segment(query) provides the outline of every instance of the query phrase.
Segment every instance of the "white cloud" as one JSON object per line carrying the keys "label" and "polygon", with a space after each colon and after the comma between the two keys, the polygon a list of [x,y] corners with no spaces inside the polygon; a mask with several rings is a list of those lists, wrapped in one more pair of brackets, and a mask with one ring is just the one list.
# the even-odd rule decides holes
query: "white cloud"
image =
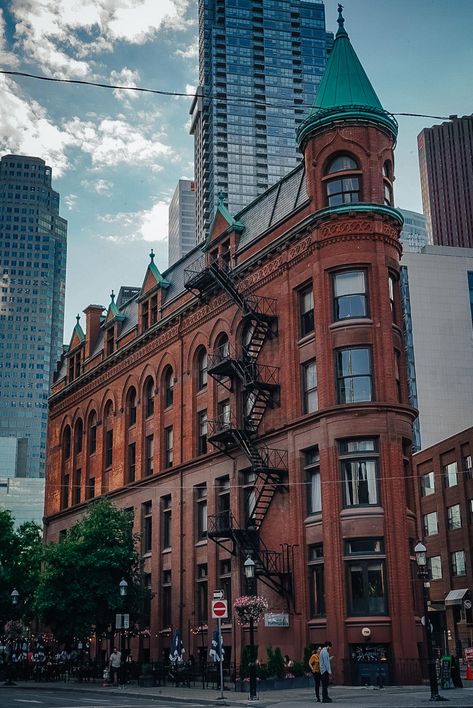
{"label": "white cloud", "polygon": [[88,180],[84,179],[85,180],[81,180],[81,184],[84,188],[88,190],[93,191],[102,196],[110,196],[113,185],[114,184],[110,181],[103,179]]}
{"label": "white cloud", "polygon": [[25,59],[39,64],[44,72],[60,78],[91,76],[93,66],[84,60],[99,52],[112,51],[115,42],[122,41],[133,44],[142,44],[153,39],[161,29],[183,30],[190,25],[185,16],[191,0],[11,0],[11,11],[16,23],[15,31]]}
{"label": "white cloud", "polygon": [[[125,67],[118,71],[111,71],[110,82],[114,85],[118,85],[128,87],[137,86],[140,78],[139,72],[133,70]],[[112,92],[116,98],[125,102],[138,98],[138,92],[117,89]]]}
{"label": "white cloud", "polygon": [[19,63],[18,58],[12,53],[7,50],[6,33],[6,24],[3,15],[3,11],[0,7],[0,66],[5,68],[10,67],[16,67]]}
{"label": "white cloud", "polygon": [[194,42],[187,46],[183,48],[178,48],[175,53],[176,55],[186,59],[196,60],[198,57],[199,48],[198,47],[198,40],[195,40]]}
{"label": "white cloud", "polygon": [[114,233],[104,235],[100,238],[116,243],[126,243],[134,241],[144,241],[154,243],[163,243],[167,242],[168,234],[168,218],[169,202],[161,199],[148,209],[136,212],[120,212],[116,214],[107,214],[99,218],[102,222],[118,228]]}
{"label": "white cloud", "polygon": [[115,166],[125,163],[139,166],[148,165],[154,172],[164,169],[160,161],[174,159],[174,153],[170,146],[163,143],[156,134],[146,135],[122,117],[114,120],[108,118],[100,120],[97,124],[90,121],[82,121],[76,117],[65,124],[64,128],[76,146],[89,155],[94,167],[105,166]]}
{"label": "white cloud", "polygon": [[66,195],[63,199],[63,201],[68,210],[73,210],[76,208],[78,200],[78,196],[75,194],[70,194]]}
{"label": "white cloud", "polygon": [[37,156],[41,156],[53,169],[55,178],[62,175],[68,167],[68,161],[65,149],[74,143],[74,138],[68,132],[53,124],[50,120],[45,109],[33,100],[24,98],[18,85],[4,76],[0,75],[0,152],[7,152]]}

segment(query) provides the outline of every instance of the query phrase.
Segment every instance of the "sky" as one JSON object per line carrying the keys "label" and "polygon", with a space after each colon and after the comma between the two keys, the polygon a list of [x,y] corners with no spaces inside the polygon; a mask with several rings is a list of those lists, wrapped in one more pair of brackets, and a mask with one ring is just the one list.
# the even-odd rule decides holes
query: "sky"
{"label": "sky", "polygon": [[[0,74],[0,154],[13,153],[41,157],[53,168],[53,186],[61,195],[60,213],[68,222],[68,253],[66,295],[65,342],[69,341],[76,315],[90,303],[109,305],[111,292],[122,285],[141,286],[152,247],[161,272],[167,267],[167,208],[179,178],[193,178],[193,139],[189,134],[190,99],[49,82]],[[78,79],[192,94],[197,82],[197,0],[0,0],[0,69],[26,72],[63,79]],[[473,63],[473,0],[344,0],[345,25],[353,45],[385,109],[394,113],[409,112],[445,117],[473,113],[472,69]],[[416,140],[421,129],[442,121],[428,118],[399,117],[399,135],[396,156],[395,200],[398,207],[422,212]],[[327,29],[337,31],[337,1],[325,0]]]}

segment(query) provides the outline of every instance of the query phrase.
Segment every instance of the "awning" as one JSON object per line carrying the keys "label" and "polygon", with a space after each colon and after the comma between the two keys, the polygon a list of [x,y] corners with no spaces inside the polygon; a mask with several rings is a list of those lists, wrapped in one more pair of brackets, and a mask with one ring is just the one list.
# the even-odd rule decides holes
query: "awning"
{"label": "awning", "polygon": [[445,605],[448,606],[461,605],[465,596],[469,592],[468,587],[464,589],[460,589],[454,590],[449,591],[449,592],[445,598]]}

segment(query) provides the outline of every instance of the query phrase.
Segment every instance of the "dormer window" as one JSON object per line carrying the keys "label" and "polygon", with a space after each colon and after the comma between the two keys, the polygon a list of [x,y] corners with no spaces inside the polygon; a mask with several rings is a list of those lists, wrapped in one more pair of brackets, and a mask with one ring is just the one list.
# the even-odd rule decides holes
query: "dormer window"
{"label": "dormer window", "polygon": [[158,319],[158,299],[157,294],[156,294],[151,297],[150,302],[150,325],[152,325],[156,323]]}
{"label": "dormer window", "polygon": [[[358,164],[353,158],[347,155],[338,155],[329,163],[325,173],[324,180],[326,188],[327,204],[330,207],[337,206],[349,203],[356,203],[360,201],[360,180],[359,176],[360,172]],[[356,171],[359,174],[349,174]]]}
{"label": "dormer window", "polygon": [[149,303],[150,302],[146,301],[142,303],[142,308],[141,312],[142,314],[141,318],[142,322],[142,327],[143,331],[147,329],[148,328],[149,308]]}

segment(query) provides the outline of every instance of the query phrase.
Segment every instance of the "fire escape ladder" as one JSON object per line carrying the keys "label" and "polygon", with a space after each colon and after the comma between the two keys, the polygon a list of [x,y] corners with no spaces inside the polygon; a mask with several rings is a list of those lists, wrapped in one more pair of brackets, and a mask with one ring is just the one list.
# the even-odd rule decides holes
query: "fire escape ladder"
{"label": "fire escape ladder", "polygon": [[251,434],[256,433],[260,423],[268,407],[274,407],[279,401],[279,368],[265,365],[259,365],[245,358],[243,365],[244,376],[243,385],[245,399],[244,404],[245,413],[244,420],[244,428]]}

